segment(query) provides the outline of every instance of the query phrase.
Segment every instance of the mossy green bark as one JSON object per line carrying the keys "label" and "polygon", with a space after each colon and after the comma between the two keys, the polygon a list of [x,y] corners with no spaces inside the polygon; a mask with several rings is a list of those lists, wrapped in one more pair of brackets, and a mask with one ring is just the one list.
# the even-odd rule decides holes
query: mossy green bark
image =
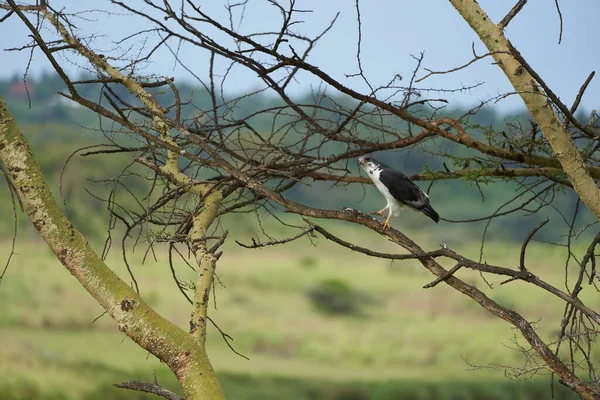
{"label": "mossy green bark", "polygon": [[203,197],[203,206],[193,218],[192,228],[189,234],[189,241],[199,269],[198,275],[195,286],[195,290],[190,321],[190,333],[204,349],[206,340],[206,332],[208,316],[207,312],[210,292],[213,283],[217,257],[208,250],[206,239],[207,233],[209,228],[217,217],[223,197],[220,191],[207,184],[194,184],[192,179],[180,171],[174,163],[167,164],[159,168],[161,174],[171,181],[189,192]]}
{"label": "mossy green bark", "polygon": [[[220,193],[207,184],[190,184],[192,180],[178,170],[179,152],[168,150],[166,163],[159,171],[176,182],[190,192],[203,196],[203,206],[198,215],[194,216],[193,227],[190,237],[191,246],[200,269],[197,281],[190,324],[190,333],[196,342],[204,350],[205,346],[208,297],[213,280],[214,270],[216,266],[216,257],[208,252],[206,244],[206,232],[217,216],[222,197]],[[162,140],[173,146],[178,146],[170,135],[170,127],[165,117],[166,110],[161,107],[155,97],[134,79],[130,76],[124,74],[110,64],[106,59],[90,49],[68,31],[67,29],[50,10],[44,9],[45,16],[58,31],[64,40],[92,64],[120,82],[127,89],[138,98],[153,115],[152,119],[154,128],[159,133]]]}
{"label": "mossy green bark", "polygon": [[188,400],[199,399],[224,399],[224,394],[204,349],[193,337],[158,314],[130,287],[117,276],[99,257],[93,250],[83,235],[77,231],[66,217],[52,195],[40,167],[11,114],[5,101],[0,97],[0,156],[26,212],[36,228],[60,261],[117,323],[120,330],[145,349],[167,364],[177,377]]}
{"label": "mossy green bark", "polygon": [[199,270],[195,288],[195,294],[192,307],[192,312],[190,322],[190,333],[201,346],[205,348],[206,336],[206,328],[208,316],[207,312],[210,295],[210,291],[213,283],[217,259],[215,255],[208,250],[206,242],[207,231],[217,216],[222,198],[221,192],[216,191],[208,193],[204,200],[204,204],[202,209],[193,219],[192,229],[189,235],[191,245]]}

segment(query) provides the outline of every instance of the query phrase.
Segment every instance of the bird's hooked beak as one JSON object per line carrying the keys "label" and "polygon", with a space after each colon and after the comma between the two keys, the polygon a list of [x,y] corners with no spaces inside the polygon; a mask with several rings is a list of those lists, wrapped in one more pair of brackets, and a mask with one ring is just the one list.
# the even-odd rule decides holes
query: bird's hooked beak
{"label": "bird's hooked beak", "polygon": [[360,165],[364,165],[366,162],[364,158],[365,157],[360,157],[358,160],[358,161]]}

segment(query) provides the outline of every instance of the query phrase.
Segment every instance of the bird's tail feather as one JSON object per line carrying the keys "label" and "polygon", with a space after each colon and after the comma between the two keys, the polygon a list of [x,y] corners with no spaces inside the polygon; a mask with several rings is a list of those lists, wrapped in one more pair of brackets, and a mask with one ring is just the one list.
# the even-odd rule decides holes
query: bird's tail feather
{"label": "bird's tail feather", "polygon": [[420,210],[422,212],[429,217],[435,222],[438,223],[440,218],[439,214],[430,206],[432,205],[428,205],[426,206]]}

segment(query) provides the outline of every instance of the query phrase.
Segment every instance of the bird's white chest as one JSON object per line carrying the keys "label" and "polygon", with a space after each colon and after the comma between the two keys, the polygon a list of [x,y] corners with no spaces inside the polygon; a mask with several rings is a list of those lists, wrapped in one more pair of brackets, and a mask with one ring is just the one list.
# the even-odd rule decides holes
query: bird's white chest
{"label": "bird's white chest", "polygon": [[382,194],[388,203],[387,206],[390,210],[390,211],[394,216],[398,215],[403,205],[399,201],[394,198],[386,186],[380,181],[379,176],[381,171],[376,169],[372,173],[368,173],[377,188]]}

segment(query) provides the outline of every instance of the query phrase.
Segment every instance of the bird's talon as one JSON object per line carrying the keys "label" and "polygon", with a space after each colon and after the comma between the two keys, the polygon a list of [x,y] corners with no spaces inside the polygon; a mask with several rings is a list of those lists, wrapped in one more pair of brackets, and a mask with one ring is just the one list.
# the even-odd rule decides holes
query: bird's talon
{"label": "bird's talon", "polygon": [[386,208],[383,209],[376,212],[373,213],[380,216],[380,217],[384,217],[385,215],[384,216]]}

